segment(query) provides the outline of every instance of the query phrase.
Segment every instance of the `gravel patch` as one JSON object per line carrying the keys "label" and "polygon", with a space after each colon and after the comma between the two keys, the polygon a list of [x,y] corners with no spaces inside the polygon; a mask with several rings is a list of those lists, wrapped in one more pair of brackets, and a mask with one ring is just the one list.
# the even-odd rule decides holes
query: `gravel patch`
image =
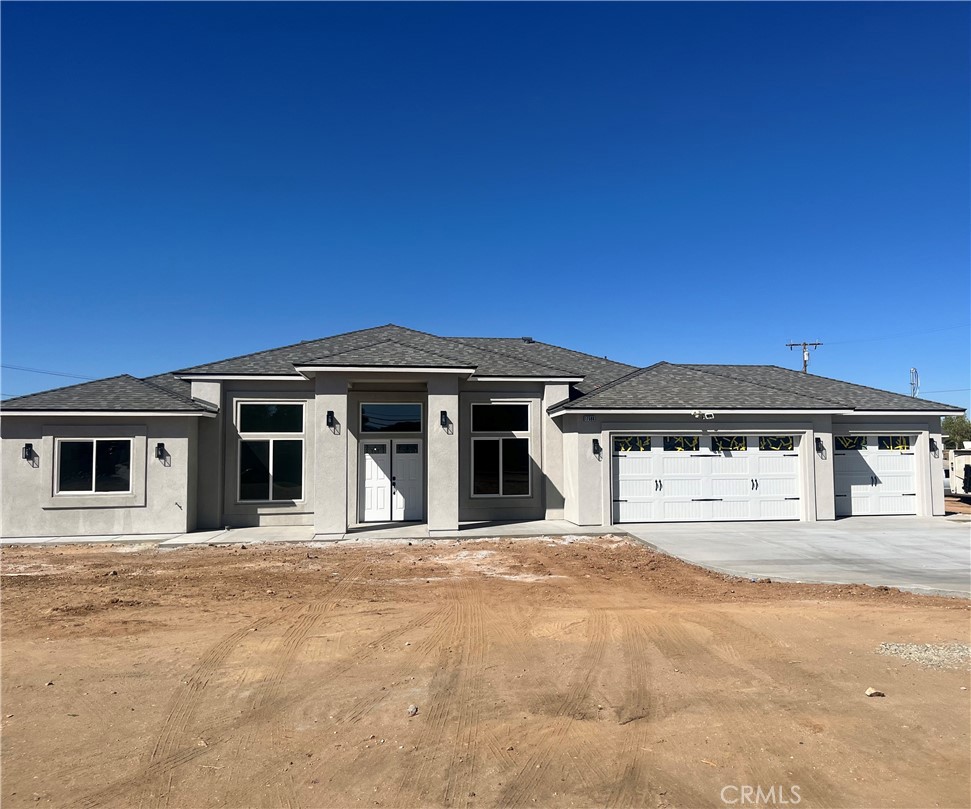
{"label": "gravel patch", "polygon": [[886,643],[880,645],[877,650],[878,654],[903,658],[928,667],[954,669],[968,667],[971,662],[971,645],[958,643],[946,644]]}

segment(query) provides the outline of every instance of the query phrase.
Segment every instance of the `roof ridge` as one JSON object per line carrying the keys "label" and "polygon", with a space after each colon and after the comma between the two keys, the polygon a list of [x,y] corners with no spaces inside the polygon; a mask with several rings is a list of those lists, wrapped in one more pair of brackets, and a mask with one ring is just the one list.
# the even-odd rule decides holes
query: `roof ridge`
{"label": "roof ridge", "polygon": [[[747,384],[750,384],[770,390],[803,396],[807,398],[839,407],[844,407],[839,402],[816,395],[793,390],[765,383],[742,378],[728,373],[718,373],[704,369],[694,364],[686,363],[681,365],[692,368],[698,372],[733,380]],[[720,367],[724,368],[729,366],[710,365],[706,367]],[[745,366],[748,367],[761,367],[759,366]]]}
{"label": "roof ridge", "polygon": [[242,359],[260,354],[291,349],[307,343],[313,343],[363,332],[394,326],[398,327],[394,324],[386,324],[379,326],[374,326],[362,329],[351,330],[333,335],[294,342],[290,344],[249,352],[234,356],[200,363],[169,372],[175,375],[188,372],[192,369],[202,366]]}
{"label": "roof ridge", "polygon": [[571,405],[593,396],[598,395],[609,390],[626,381],[650,370],[663,365],[673,365],[665,361],[659,361],[651,365],[634,369],[630,373],[626,374],[572,400],[567,400],[563,402],[553,405],[550,411],[563,408],[567,405]]}
{"label": "roof ridge", "polygon": [[558,371],[566,376],[586,376],[557,366],[548,364],[544,362],[537,362],[531,359],[526,360],[496,349],[486,346],[481,346],[465,342],[460,338],[442,338],[443,339],[456,342],[468,347],[474,348],[477,350],[489,352],[496,355],[519,362],[526,362],[534,366],[541,368]]}
{"label": "roof ridge", "polygon": [[[197,401],[190,396],[184,396],[161,386],[147,378],[133,378],[137,381],[165,394],[170,398],[190,404],[202,410],[211,410],[211,407]],[[155,375],[160,376],[165,374]]]}
{"label": "roof ridge", "polygon": [[387,338],[353,348],[347,349],[318,357],[311,358],[308,362],[314,362],[318,360],[339,357],[345,354],[360,351],[378,346],[387,343],[425,353],[438,358],[460,363],[465,367],[470,363],[463,363],[459,358],[442,354],[437,351],[392,338]]}
{"label": "roof ridge", "polygon": [[[532,344],[548,346],[560,350],[580,355],[603,362],[607,362],[628,367],[634,369],[639,367],[621,361],[615,360],[575,349],[557,345],[541,340],[532,339]],[[466,337],[453,337],[448,339],[463,340],[487,339],[500,340],[523,340],[519,337],[486,337],[478,338],[474,336]]]}
{"label": "roof ridge", "polygon": [[893,391],[889,391],[862,384],[847,382],[847,381],[810,373],[802,374],[801,372],[775,365],[770,365],[766,367],[776,368],[800,376],[809,376],[833,382],[850,385],[856,387],[884,394],[890,393],[890,394],[931,404],[949,408],[953,408],[955,406],[933,400],[929,400],[918,397],[908,397],[906,394]]}

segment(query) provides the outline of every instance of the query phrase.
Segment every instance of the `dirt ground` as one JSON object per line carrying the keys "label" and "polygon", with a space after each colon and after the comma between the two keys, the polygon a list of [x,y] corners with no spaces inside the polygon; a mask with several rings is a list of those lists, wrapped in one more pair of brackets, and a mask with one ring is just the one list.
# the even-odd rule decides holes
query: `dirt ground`
{"label": "dirt ground", "polygon": [[[752,582],[706,573],[622,538],[572,538],[534,540],[392,541],[307,545],[160,549],[148,546],[13,548],[2,549],[2,807],[343,807],[347,806],[968,807],[971,793],[969,671],[932,668],[875,653],[881,643],[967,643],[969,603],[872,588]],[[887,693],[884,698],[863,695],[869,685]]]}

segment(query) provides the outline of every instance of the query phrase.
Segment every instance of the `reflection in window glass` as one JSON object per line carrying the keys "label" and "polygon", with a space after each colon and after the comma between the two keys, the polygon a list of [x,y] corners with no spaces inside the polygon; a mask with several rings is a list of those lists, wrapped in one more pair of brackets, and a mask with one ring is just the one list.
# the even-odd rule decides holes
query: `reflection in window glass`
{"label": "reflection in window glass", "polygon": [[274,440],[272,446],[272,500],[298,500],[302,498],[302,462],[303,442],[299,440]]}
{"label": "reflection in window glass", "polygon": [[663,445],[664,451],[698,451],[700,438],[697,436],[665,436],[663,440]]}
{"label": "reflection in window glass", "polygon": [[262,501],[269,500],[270,488],[270,468],[269,464],[270,450],[270,441],[240,441],[240,464],[239,497],[241,501],[253,500]]}
{"label": "reflection in window glass", "polygon": [[528,440],[519,438],[502,439],[502,496],[508,496],[529,495],[529,463]]}
{"label": "reflection in window glass", "polygon": [[713,436],[711,439],[711,449],[716,452],[747,451],[747,436]]}
{"label": "reflection in window glass", "polygon": [[910,436],[878,436],[878,449],[883,450],[910,450]]}
{"label": "reflection in window glass", "polygon": [[834,436],[836,450],[854,450],[858,451],[867,449],[867,436]]}
{"label": "reflection in window glass", "polygon": [[421,432],[421,405],[416,403],[369,403],[361,405],[361,430],[366,433],[385,432],[391,433],[412,432]]}
{"label": "reflection in window glass", "polygon": [[790,451],[794,450],[794,436],[771,436],[765,435],[759,437],[759,447],[760,451]]}
{"label": "reflection in window glass", "polygon": [[651,450],[651,436],[616,436],[614,439],[614,452],[639,452]]}
{"label": "reflection in window glass", "polygon": [[92,491],[93,485],[93,465],[94,441],[69,442],[65,441],[59,444],[60,452],[58,478],[58,491],[63,492],[77,491],[88,492]]}
{"label": "reflection in window glass", "polygon": [[303,432],[303,404],[280,404],[242,403],[240,407],[240,419],[239,430],[243,433],[256,433]]}
{"label": "reflection in window glass", "polygon": [[529,430],[529,404],[515,404],[498,403],[494,404],[472,404],[472,431],[477,432],[525,432]]}
{"label": "reflection in window glass", "polygon": [[131,442],[127,440],[98,440],[96,444],[95,459],[95,492],[129,492],[130,486]]}
{"label": "reflection in window glass", "polygon": [[473,445],[473,495],[500,495],[500,440],[474,440]]}

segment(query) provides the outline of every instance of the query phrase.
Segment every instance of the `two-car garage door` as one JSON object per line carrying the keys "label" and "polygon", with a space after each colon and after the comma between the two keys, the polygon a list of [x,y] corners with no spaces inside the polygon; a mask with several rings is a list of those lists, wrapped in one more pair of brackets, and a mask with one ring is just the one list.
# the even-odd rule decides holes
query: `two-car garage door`
{"label": "two-car garage door", "polygon": [[628,435],[612,437],[613,522],[648,522],[800,519],[800,492],[799,435],[729,435],[709,436],[671,435],[665,436]]}

